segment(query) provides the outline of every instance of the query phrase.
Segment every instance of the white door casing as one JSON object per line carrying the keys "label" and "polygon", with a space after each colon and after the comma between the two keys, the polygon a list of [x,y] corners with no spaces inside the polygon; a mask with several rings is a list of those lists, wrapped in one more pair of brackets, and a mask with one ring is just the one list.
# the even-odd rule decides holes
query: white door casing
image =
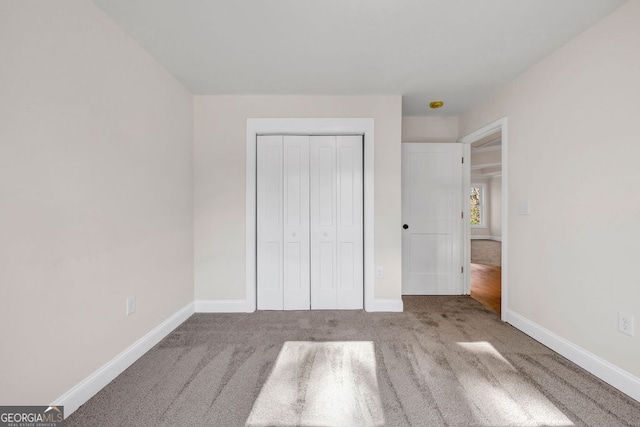
{"label": "white door casing", "polygon": [[[509,274],[508,249],[509,245],[508,230],[508,219],[507,210],[509,193],[508,188],[508,121],[507,117],[503,117],[482,127],[471,133],[465,136],[458,141],[468,151],[471,144],[493,133],[500,132],[502,140],[501,145],[502,188],[501,213],[502,228],[501,237],[501,319],[507,322],[508,302],[508,292],[509,288],[508,283]],[[467,189],[470,185],[470,177],[469,162],[465,162],[465,178],[464,182]],[[465,243],[469,245],[470,235],[470,226],[467,220],[464,227],[465,233]],[[470,275],[466,273],[465,280],[465,289],[468,294],[470,291]],[[465,272],[470,271],[470,256],[465,256]]]}
{"label": "white door casing", "polygon": [[449,143],[402,143],[402,212],[403,220],[402,243],[402,293],[406,295],[463,295],[463,256],[462,179],[463,171],[462,164],[463,148],[461,144]]}

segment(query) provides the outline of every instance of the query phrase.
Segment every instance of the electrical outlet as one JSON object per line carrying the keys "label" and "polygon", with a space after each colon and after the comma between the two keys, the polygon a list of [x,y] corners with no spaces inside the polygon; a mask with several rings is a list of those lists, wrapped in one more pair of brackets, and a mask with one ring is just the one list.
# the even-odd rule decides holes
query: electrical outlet
{"label": "electrical outlet", "polygon": [[630,336],[634,336],[634,316],[629,314],[623,313],[619,313],[619,318],[618,327],[619,331]]}
{"label": "electrical outlet", "polygon": [[518,214],[521,215],[528,215],[530,214],[529,207],[529,202],[528,200],[518,201]]}
{"label": "electrical outlet", "polygon": [[384,276],[384,271],[382,267],[377,267],[376,270],[376,278],[378,279],[382,279]]}
{"label": "electrical outlet", "polygon": [[126,312],[127,316],[132,314],[135,313],[136,309],[136,297],[134,296],[128,296],[126,300]]}

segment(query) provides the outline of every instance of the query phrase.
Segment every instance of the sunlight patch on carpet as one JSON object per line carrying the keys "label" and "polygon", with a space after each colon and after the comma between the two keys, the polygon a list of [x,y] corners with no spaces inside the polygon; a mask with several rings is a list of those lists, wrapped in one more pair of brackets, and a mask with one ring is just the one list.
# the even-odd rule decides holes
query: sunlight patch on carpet
{"label": "sunlight patch on carpet", "polygon": [[258,397],[247,420],[247,426],[336,426],[353,425],[384,426],[384,413],[377,382],[375,354],[373,342],[285,342],[279,354],[274,367]]}
{"label": "sunlight patch on carpet", "polygon": [[465,366],[455,369],[456,374],[465,391],[466,396],[471,405],[477,419],[491,420],[491,425],[553,426],[574,426],[570,419],[534,386],[519,374],[517,369],[489,342],[479,341],[477,342],[458,342],[457,344],[474,357],[466,360]]}
{"label": "sunlight patch on carpet", "polygon": [[457,344],[465,350],[472,353],[486,357],[494,358],[498,362],[502,363],[505,367],[509,367],[511,370],[516,371],[516,370],[489,342],[483,341],[479,341],[475,342],[458,342]]}

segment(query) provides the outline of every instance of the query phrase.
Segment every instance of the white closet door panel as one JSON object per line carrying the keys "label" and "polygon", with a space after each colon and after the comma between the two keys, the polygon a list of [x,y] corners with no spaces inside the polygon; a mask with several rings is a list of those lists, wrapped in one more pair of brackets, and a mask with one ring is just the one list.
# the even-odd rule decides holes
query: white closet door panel
{"label": "white closet door panel", "polygon": [[258,309],[287,310],[324,309],[359,309],[363,307],[363,151],[362,136],[259,136],[257,147],[257,283]]}
{"label": "white closet door panel", "polygon": [[283,136],[259,136],[257,143],[257,308],[263,310],[283,310],[283,173]]}
{"label": "white closet door panel", "polygon": [[284,296],[283,309],[288,310],[308,310],[310,306],[309,244],[309,136],[284,136],[284,284]]}
{"label": "white closet door panel", "polygon": [[336,174],[335,165],[336,161],[335,157],[336,153],[335,146],[335,137],[315,137],[316,140],[319,145],[317,148],[317,194],[318,226],[323,227],[335,227],[335,212]]}
{"label": "white closet door panel", "polygon": [[363,307],[363,188],[362,165],[362,136],[311,136],[310,168],[311,270],[311,308],[316,309],[357,309]]}
{"label": "white closet door panel", "polygon": [[363,141],[362,136],[337,136],[337,214],[337,228],[336,232],[337,240],[337,266],[337,302],[336,309],[356,309],[363,308],[363,194]]}
{"label": "white closet door panel", "polygon": [[311,309],[335,309],[337,298],[336,267],[336,231],[336,196],[337,184],[336,161],[336,136],[311,136],[310,141],[310,226],[311,248]]}
{"label": "white closet door panel", "polygon": [[334,247],[335,245],[333,241],[320,241],[318,244],[317,262],[314,263],[314,273],[319,274],[317,277],[314,276],[317,281],[319,291],[323,292],[331,297],[327,299],[326,305],[331,305],[335,294],[335,277],[334,270],[335,252]]}

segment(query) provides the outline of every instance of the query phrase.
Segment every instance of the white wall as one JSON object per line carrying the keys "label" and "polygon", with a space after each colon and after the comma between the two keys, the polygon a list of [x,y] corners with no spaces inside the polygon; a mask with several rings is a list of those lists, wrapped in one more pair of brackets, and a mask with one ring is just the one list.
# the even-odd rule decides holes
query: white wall
{"label": "white wall", "polygon": [[502,235],[501,207],[502,187],[502,178],[498,176],[499,177],[493,177],[488,180],[488,192],[490,196],[489,201],[489,235],[495,239],[500,239]]}
{"label": "white wall", "polygon": [[[0,2],[0,221],[0,335],[3,339],[0,354],[0,400],[1,404],[44,405],[52,402],[193,299],[192,236],[192,97],[181,85],[130,39],[91,2],[78,0],[32,2],[10,1]],[[125,317],[125,297],[137,295],[137,313]]]}
{"label": "white wall", "polygon": [[380,299],[399,299],[401,295],[401,207],[400,199],[401,168],[401,96],[196,96],[195,101],[194,195],[195,199],[195,300],[245,300],[245,239],[246,229],[245,214],[246,118],[288,117],[307,118],[336,117],[372,117],[375,121],[375,174],[374,253],[375,265],[384,268],[384,278],[375,280],[374,297]]}
{"label": "white wall", "polygon": [[[640,277],[638,273],[638,245],[640,241],[640,199],[637,195],[640,178],[640,128],[638,124],[640,111],[640,1],[632,0],[542,61],[460,118],[461,135],[465,135],[503,116],[508,118],[508,168],[507,172],[508,192],[508,308],[554,333],[637,377],[640,373]],[[635,338],[617,332],[618,311],[634,314],[636,321]],[[519,200],[529,200],[530,216],[516,214]]]}
{"label": "white wall", "polygon": [[434,116],[430,117],[402,117],[402,142],[456,142],[458,138],[458,122],[459,120],[457,116]]}

